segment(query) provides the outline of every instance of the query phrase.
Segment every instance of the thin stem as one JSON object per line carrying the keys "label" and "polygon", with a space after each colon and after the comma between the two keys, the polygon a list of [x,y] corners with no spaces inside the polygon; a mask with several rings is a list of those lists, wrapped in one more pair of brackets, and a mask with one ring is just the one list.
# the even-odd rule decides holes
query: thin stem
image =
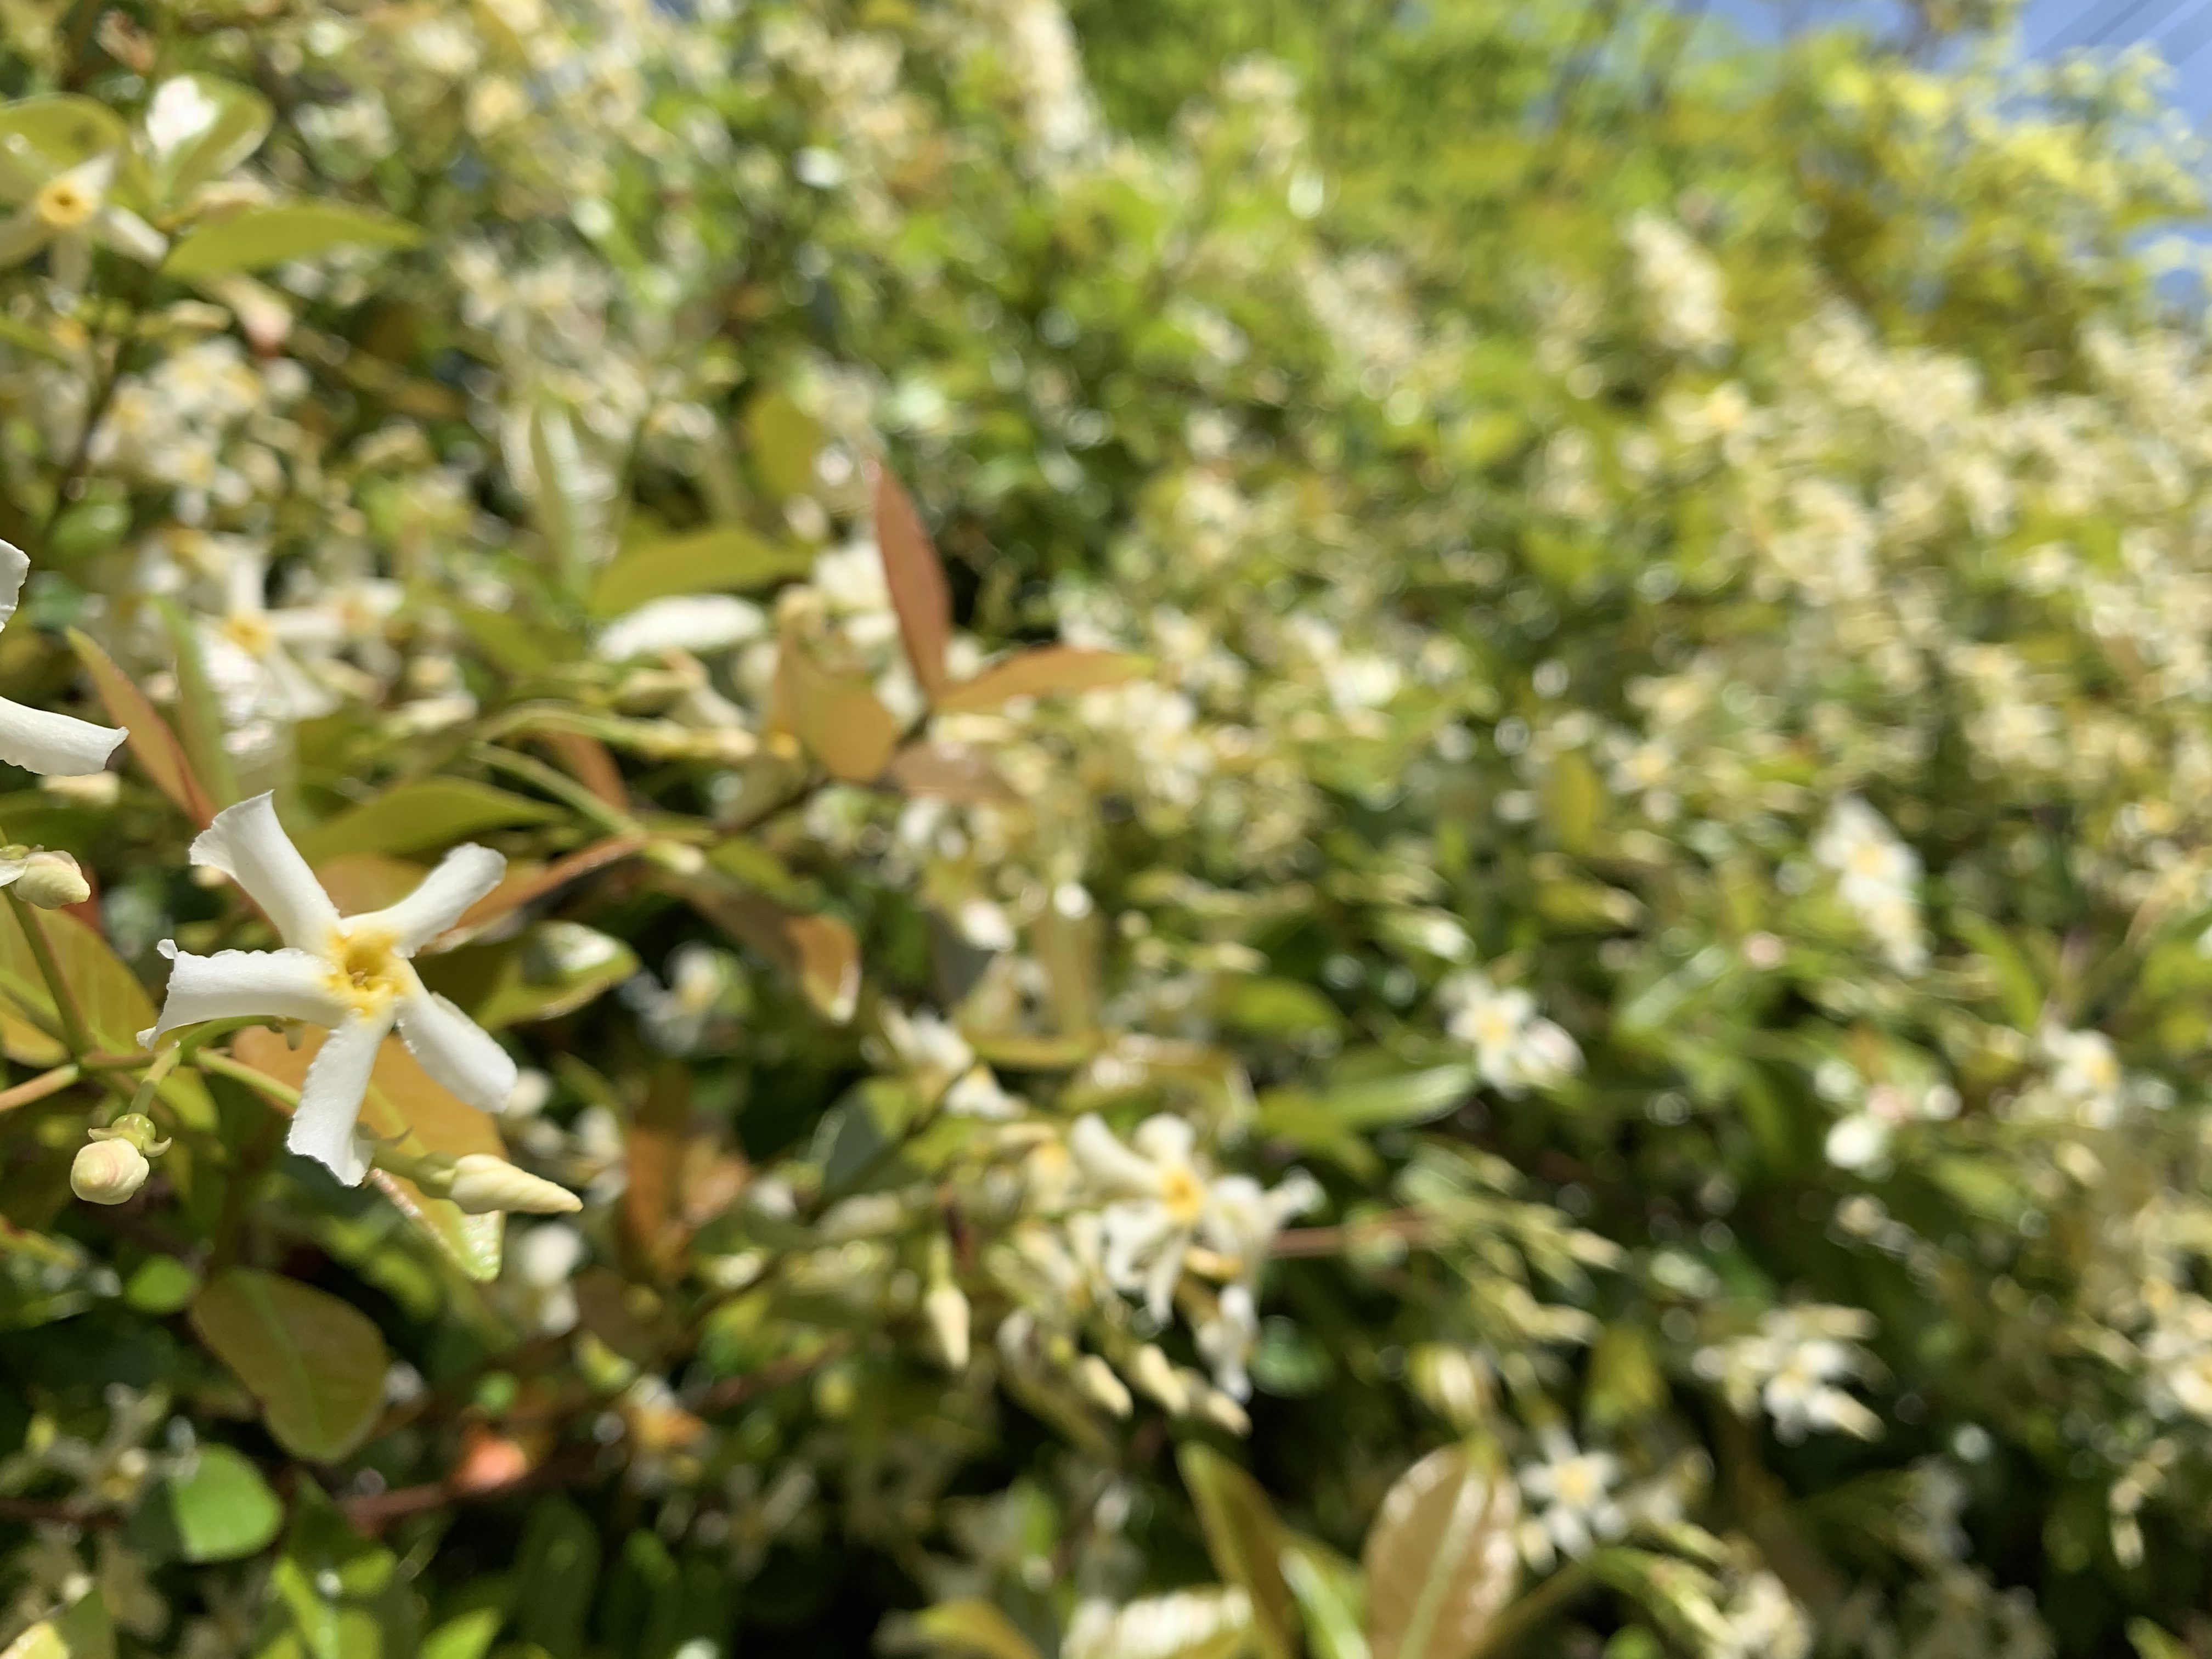
{"label": "thin stem", "polygon": [[194,1063],[198,1069],[229,1078],[258,1092],[272,1103],[295,1111],[300,1101],[299,1091],[225,1054],[203,1052],[196,1056]]}
{"label": "thin stem", "polygon": [[614,811],[597,796],[554,769],[527,756],[488,744],[473,745],[471,756],[481,763],[531,783],[572,807],[576,811],[612,834],[624,836],[637,833],[639,826],[628,815]]}
{"label": "thin stem", "polygon": [[0,1092],[0,1113],[33,1103],[61,1091],[79,1080],[82,1074],[82,1068],[72,1060]]}
{"label": "thin stem", "polygon": [[4,895],[54,1003],[63,1039],[73,1058],[81,1060],[94,1052],[94,1046],[76,997],[64,977],[36,909],[22,902],[10,888]]}

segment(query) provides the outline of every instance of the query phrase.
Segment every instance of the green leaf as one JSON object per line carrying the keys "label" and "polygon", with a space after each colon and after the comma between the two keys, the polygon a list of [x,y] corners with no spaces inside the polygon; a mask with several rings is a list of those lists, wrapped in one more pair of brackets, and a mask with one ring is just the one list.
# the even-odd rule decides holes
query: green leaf
{"label": "green leaf", "polygon": [[199,1278],[187,1263],[172,1255],[150,1255],[132,1271],[124,1285],[124,1299],[128,1305],[143,1313],[161,1316],[182,1310],[190,1303],[198,1286]]}
{"label": "green leaf", "polygon": [[1261,1659],[1297,1659],[1296,1608],[1282,1571],[1283,1537],[1266,1492],[1242,1469],[1203,1443],[1189,1441],[1177,1449],[1177,1462],[1194,1504],[1211,1558],[1225,1580],[1244,1589],[1251,1602],[1253,1637]]}
{"label": "green leaf", "polygon": [[349,246],[400,250],[419,245],[423,234],[417,228],[383,213],[331,202],[312,201],[251,209],[193,231],[177,242],[162,266],[163,274],[181,280],[263,269],[292,261],[315,258]]}
{"label": "green leaf", "polygon": [[2128,1621],[2124,1632],[2140,1659],[2191,1659],[2190,1650],[2178,1639],[2149,1620],[2136,1617]]}
{"label": "green leaf", "polygon": [[[94,929],[67,911],[34,912],[34,924],[42,930],[95,1046],[105,1054],[131,1054],[138,1049],[137,1033],[155,1023],[155,1005],[136,976]],[[60,1026],[54,1003],[12,907],[0,906],[0,1000],[32,1018],[32,1024],[13,1019],[0,1025],[0,1047],[23,1064],[52,1065],[60,1057],[58,1044],[51,1040]],[[198,1074],[179,1070],[161,1085],[161,1097],[188,1127],[210,1130],[216,1122],[213,1102]]]}
{"label": "green leaf", "polygon": [[617,617],[655,599],[684,595],[751,589],[805,574],[813,562],[811,551],[775,543],[741,526],[726,525],[695,533],[649,542],[622,551],[601,570],[592,589],[589,608],[597,617]]}
{"label": "green leaf", "polygon": [[1358,1566],[1314,1539],[1292,1534],[1285,1546],[1280,1562],[1284,1577],[1304,1617],[1307,1642],[1316,1659],[1371,1659],[1364,1628],[1364,1587]]}
{"label": "green leaf", "polygon": [[1000,1608],[978,1598],[963,1598],[928,1607],[912,1620],[913,1632],[936,1651],[963,1659],[1040,1659],[1035,1646]]}
{"label": "green leaf", "polygon": [[16,189],[9,194],[17,198],[28,193],[21,184],[27,179],[33,187],[52,175],[98,156],[123,149],[130,135],[122,121],[101,102],[68,94],[29,98],[0,109],[0,166],[5,166]]}
{"label": "green leaf", "polygon": [[1367,1628],[1373,1659],[1468,1659],[1480,1650],[1485,1633],[1512,1594],[1518,1571],[1513,1530],[1518,1516],[1517,1488],[1499,1469],[1494,1454],[1461,1445],[1439,1449],[1418,1462],[1387,1493],[1363,1550],[1369,1597]]}
{"label": "green leaf", "polygon": [[747,406],[742,421],[757,478],[768,495],[778,501],[810,493],[817,487],[815,464],[823,440],[820,427],[783,392],[772,391],[753,399]]}
{"label": "green leaf", "polygon": [[222,1444],[203,1444],[191,1457],[188,1471],[170,1474],[156,1486],[131,1522],[129,1540],[158,1559],[202,1563],[234,1559],[257,1553],[276,1537],[283,1522],[283,1509],[255,1466],[238,1451]]}
{"label": "green leaf", "polygon": [[296,1281],[257,1269],[229,1268],[211,1280],[195,1301],[189,1317],[196,1332],[260,1401],[271,1435],[295,1455],[317,1462],[334,1462],[356,1450],[374,1426],[382,1403],[387,1356],[382,1336],[374,1323],[348,1304]]}
{"label": "green leaf", "polygon": [[459,994],[442,975],[437,981],[487,1030],[558,1018],[585,1006],[639,972],[640,961],[629,947],[611,936],[573,922],[544,922],[517,940],[453,953],[440,965],[460,969],[479,959],[491,970],[488,981],[472,994]]}
{"label": "green leaf", "polygon": [[574,1659],[582,1650],[586,1620],[602,1559],[597,1533],[590,1520],[573,1504],[558,1498],[534,1506],[517,1557],[518,1594],[515,1620],[518,1633],[524,1640],[536,1643],[555,1659]]}
{"label": "green leaf", "polygon": [[482,1607],[462,1613],[441,1623],[425,1638],[418,1659],[483,1659],[497,1635],[503,1616],[497,1608]]}
{"label": "green leaf", "polygon": [[169,101],[191,110],[198,118],[191,128],[178,134],[167,146],[153,149],[150,170],[153,197],[161,204],[180,206],[202,185],[228,173],[259,149],[273,122],[273,111],[267,99],[254,90],[212,76],[189,73],[166,80],[155,89],[151,102],[156,106]]}
{"label": "green leaf", "polygon": [[1267,1036],[1300,1036],[1333,1033],[1341,1030],[1342,1018],[1334,1003],[1323,993],[1296,980],[1267,978],[1229,981],[1222,995],[1222,1019],[1240,1030]]}
{"label": "green leaf", "polygon": [[301,849],[313,864],[348,853],[403,854],[433,848],[442,848],[482,830],[551,823],[564,816],[559,807],[465,779],[435,778],[397,784],[373,799],[339,815],[300,838]]}
{"label": "green leaf", "polygon": [[99,1589],[89,1590],[64,1612],[31,1626],[0,1654],[0,1659],[115,1659],[116,1648],[112,1621]]}
{"label": "green leaf", "polygon": [[1594,767],[1580,752],[1570,750],[1553,757],[1543,787],[1542,803],[1547,821],[1559,844],[1567,853],[1578,854],[1589,851],[1594,843],[1605,799],[1605,788]]}
{"label": "green leaf", "polygon": [[420,1611],[407,1577],[392,1551],[356,1533],[313,1481],[301,1478],[293,1487],[294,1523],[269,1580],[256,1654],[265,1659],[415,1659],[418,1648]]}

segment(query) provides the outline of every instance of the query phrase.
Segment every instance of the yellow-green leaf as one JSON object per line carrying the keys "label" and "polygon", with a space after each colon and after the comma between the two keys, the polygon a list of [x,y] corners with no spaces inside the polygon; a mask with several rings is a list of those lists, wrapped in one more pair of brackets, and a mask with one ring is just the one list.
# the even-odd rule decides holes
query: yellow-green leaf
{"label": "yellow-green leaf", "polygon": [[815,488],[815,463],[823,439],[820,427],[783,392],[772,391],[751,400],[742,417],[746,442],[753,459],[755,475],[766,492],[777,501],[808,493]]}
{"label": "yellow-green leaf", "polygon": [[912,1632],[934,1651],[959,1659],[1038,1659],[1036,1649],[1005,1613],[994,1605],[977,1598],[963,1598],[932,1606],[914,1616]]}
{"label": "yellow-green leaf", "polygon": [[366,1438],[381,1408],[387,1354],[381,1334],[372,1321],[346,1303],[301,1283],[257,1269],[232,1267],[211,1279],[194,1302],[189,1317],[195,1331],[258,1399],[272,1436],[294,1455],[328,1462],[349,1455]]}
{"label": "yellow-green leaf", "polygon": [[654,599],[681,595],[751,589],[805,574],[812,563],[811,552],[773,542],[740,526],[726,525],[698,532],[649,542],[623,550],[600,571],[591,592],[590,610],[602,618],[620,615]]}
{"label": "yellow-green leaf", "polygon": [[191,110],[200,118],[191,128],[152,154],[150,168],[153,195],[161,204],[179,205],[200,186],[229,172],[257,150],[270,129],[274,111],[261,94],[231,82],[204,74],[189,74],[166,80],[154,91],[153,102],[159,104],[167,97]]}
{"label": "yellow-green leaf", "polygon": [[531,825],[556,821],[562,816],[560,808],[466,779],[435,778],[398,784],[370,801],[346,811],[299,838],[301,849],[312,863],[357,853],[401,854],[434,847],[441,849],[471,835],[494,829]]}
{"label": "yellow-green leaf", "polygon": [[1316,1659],[1370,1659],[1370,1650],[1364,1631],[1364,1588],[1358,1566],[1314,1539],[1293,1534],[1286,1540],[1281,1559],[1284,1576],[1304,1618],[1307,1644]]}
{"label": "yellow-green leaf", "polygon": [[129,140],[123,122],[104,103],[70,94],[33,97],[0,108],[0,165],[13,163],[9,171],[33,183],[99,155],[121,150]]}
{"label": "yellow-green leaf", "polygon": [[1266,1493],[1249,1474],[1209,1447],[1193,1441],[1178,1448],[1177,1462],[1193,1498],[1209,1553],[1223,1578],[1243,1589],[1250,1600],[1254,1642],[1261,1659],[1297,1659],[1296,1607],[1282,1571],[1283,1535]]}
{"label": "yellow-green leaf", "polygon": [[1462,1445],[1443,1449],[1418,1462],[1388,1492],[1363,1549],[1368,1594],[1367,1634],[1374,1659],[1469,1659],[1514,1590],[1518,1565],[1513,1534],[1518,1514],[1517,1488],[1488,1451]]}
{"label": "yellow-green leaf", "polygon": [[817,665],[802,643],[787,633],[778,659],[777,709],[806,748],[832,776],[848,782],[870,782],[882,775],[898,745],[899,726],[864,678],[830,673]]}
{"label": "yellow-green leaf", "polygon": [[249,210],[191,232],[173,247],[162,268],[165,275],[182,280],[230,272],[253,270],[325,254],[348,246],[404,250],[423,240],[420,229],[389,215],[334,202],[303,201]]}
{"label": "yellow-green leaf", "polygon": [[0,1654],[0,1659],[114,1659],[115,1644],[112,1622],[100,1592],[94,1588],[68,1608],[27,1628]]}

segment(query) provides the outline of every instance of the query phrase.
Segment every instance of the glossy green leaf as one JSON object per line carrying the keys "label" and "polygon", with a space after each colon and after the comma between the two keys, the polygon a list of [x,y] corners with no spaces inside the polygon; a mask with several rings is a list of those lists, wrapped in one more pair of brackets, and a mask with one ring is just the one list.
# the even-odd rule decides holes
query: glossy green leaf
{"label": "glossy green leaf", "polygon": [[171,77],[155,88],[150,99],[148,130],[151,192],[158,203],[181,205],[196,190],[230,172],[257,151],[270,131],[274,112],[267,99],[257,91],[216,76],[194,73]]}
{"label": "glossy green leaf", "polygon": [[1371,1659],[1364,1625],[1365,1594],[1360,1567],[1312,1538],[1292,1534],[1286,1541],[1280,1559],[1284,1577],[1303,1617],[1306,1643],[1315,1659]]}

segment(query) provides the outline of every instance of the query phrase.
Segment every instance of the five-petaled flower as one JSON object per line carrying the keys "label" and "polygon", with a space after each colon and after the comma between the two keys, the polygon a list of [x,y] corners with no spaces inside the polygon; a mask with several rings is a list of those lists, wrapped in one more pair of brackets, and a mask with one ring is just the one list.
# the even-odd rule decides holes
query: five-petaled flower
{"label": "five-petaled flower", "polygon": [[221,811],[191,846],[191,860],[228,874],[255,901],[278,933],[285,948],[270,951],[226,951],[205,957],[161,946],[174,964],[159,1024],[142,1037],[149,1046],[172,1029],[207,1020],[261,1015],[321,1025],[331,1033],[308,1070],[286,1142],[290,1150],[324,1163],[349,1184],[359,1184],[368,1169],[354,1131],[380,1046],[395,1025],[410,1052],[433,1078],[466,1103],[492,1111],[504,1107],[518,1072],[507,1053],[453,1002],[423,987],[410,959],[501,880],[506,860],[496,852],[474,844],[454,848],[409,896],[381,910],[342,918],[276,818],[271,795],[263,794]]}
{"label": "five-petaled flower", "polygon": [[[77,776],[100,771],[126,732],[0,699],[0,759],[41,775]],[[27,556],[14,545],[0,540],[0,627],[13,617],[29,566]]]}

